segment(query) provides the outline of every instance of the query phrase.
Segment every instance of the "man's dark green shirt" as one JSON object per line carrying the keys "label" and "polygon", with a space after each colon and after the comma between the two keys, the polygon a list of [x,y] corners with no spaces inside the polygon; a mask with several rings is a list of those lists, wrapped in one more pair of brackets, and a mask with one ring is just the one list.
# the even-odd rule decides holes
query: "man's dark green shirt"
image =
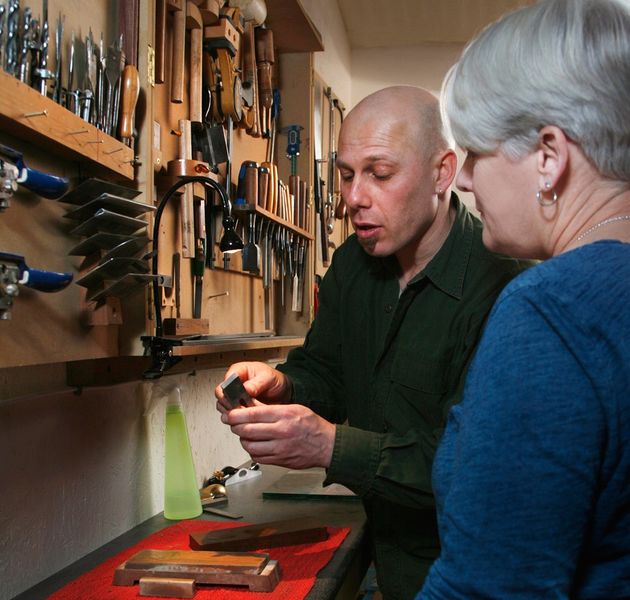
{"label": "man's dark green shirt", "polygon": [[460,399],[465,373],[488,313],[501,289],[523,268],[519,262],[490,253],[481,243],[481,224],[453,194],[456,217],[446,241],[426,267],[400,292],[396,260],[371,257],[362,250],[354,234],[334,252],[332,263],[320,286],[318,313],[302,347],[292,351],[279,369],[288,375],[293,383],[293,401],[307,406],[337,425],[333,454],[325,483],[342,483],[361,497],[366,508],[380,590],[388,600],[414,598],[430,565],[440,552],[431,480],[431,468],[434,454],[445,424],[448,408]]}

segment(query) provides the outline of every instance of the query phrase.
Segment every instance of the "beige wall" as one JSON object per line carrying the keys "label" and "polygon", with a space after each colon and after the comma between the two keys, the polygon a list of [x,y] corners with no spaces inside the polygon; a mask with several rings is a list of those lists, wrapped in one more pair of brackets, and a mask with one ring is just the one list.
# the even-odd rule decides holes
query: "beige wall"
{"label": "beige wall", "polygon": [[301,3],[315,26],[321,34],[325,50],[314,54],[314,69],[327,85],[331,87],[337,96],[346,107],[350,106],[352,97],[351,51],[342,17],[336,0],[301,0]]}
{"label": "beige wall", "polygon": [[[0,479],[2,483],[0,521],[0,598],[8,599],[163,510],[165,386],[180,385],[199,486],[215,470],[225,466],[242,464],[248,458],[236,437],[220,422],[212,390],[222,378],[224,370],[202,371],[196,374],[163,377],[158,383],[141,382],[101,388],[87,388],[80,392],[61,385],[63,365],[50,365],[46,367],[0,370]],[[23,391],[49,386],[54,392],[14,395],[21,381]]]}
{"label": "beige wall", "polygon": [[[458,59],[463,47],[459,44],[427,44],[423,45],[382,49],[353,49],[351,62],[352,82],[352,105],[357,104],[364,97],[381,88],[393,85],[412,85],[425,88],[439,97],[442,81],[448,70]],[[474,211],[474,198],[472,194],[456,190],[463,202]],[[458,150],[458,164],[462,164],[463,154]]]}
{"label": "beige wall", "polygon": [[422,45],[395,48],[357,49],[353,50],[351,63],[352,75],[352,101],[353,105],[369,94],[383,87],[402,84],[423,87],[439,96],[442,79],[452,64],[456,62],[463,47],[458,44],[426,44]]}

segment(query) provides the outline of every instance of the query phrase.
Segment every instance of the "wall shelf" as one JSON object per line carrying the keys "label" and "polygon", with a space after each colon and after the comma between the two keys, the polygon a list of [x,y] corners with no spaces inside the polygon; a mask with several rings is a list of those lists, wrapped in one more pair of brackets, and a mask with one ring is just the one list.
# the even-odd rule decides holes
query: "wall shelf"
{"label": "wall shelf", "polygon": [[253,212],[271,221],[280,225],[284,228],[289,230],[303,238],[311,241],[315,238],[310,232],[297,226],[290,222],[265,209],[260,206],[249,204],[232,204],[232,212],[237,216],[244,215],[248,215]]}
{"label": "wall shelf", "polygon": [[267,0],[267,13],[266,26],[274,32],[274,43],[278,52],[285,53],[315,52],[324,50],[321,34],[307,16],[299,0]]}
{"label": "wall shelf", "polygon": [[[256,361],[283,360],[291,349],[302,345],[304,338],[299,336],[273,336],[258,338],[232,339],[227,336],[221,341],[174,347],[173,354],[183,359],[167,371],[165,376],[189,372],[198,369],[220,368],[241,361]],[[94,360],[67,362],[67,376],[67,385],[75,387],[102,386],[141,380],[143,372],[151,366],[151,357],[124,356]]]}
{"label": "wall shelf", "polygon": [[8,74],[0,70],[0,128],[22,139],[47,147],[52,150],[65,152],[71,158],[88,161],[111,172],[130,180],[134,180],[133,152],[131,148],[103,132],[47,97],[43,96],[36,90]]}

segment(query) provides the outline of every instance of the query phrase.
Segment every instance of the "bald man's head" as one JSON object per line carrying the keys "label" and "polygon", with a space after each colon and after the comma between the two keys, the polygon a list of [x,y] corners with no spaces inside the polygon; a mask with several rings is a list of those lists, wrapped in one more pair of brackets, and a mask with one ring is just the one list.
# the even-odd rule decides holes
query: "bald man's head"
{"label": "bald man's head", "polygon": [[444,137],[439,102],[432,94],[421,88],[410,86],[392,86],[378,91],[364,98],[349,112],[342,126],[341,135],[344,136],[344,128],[349,135],[353,131],[361,130],[378,121],[385,122],[391,127],[405,133],[401,136],[412,151],[419,151],[425,159],[450,146]]}

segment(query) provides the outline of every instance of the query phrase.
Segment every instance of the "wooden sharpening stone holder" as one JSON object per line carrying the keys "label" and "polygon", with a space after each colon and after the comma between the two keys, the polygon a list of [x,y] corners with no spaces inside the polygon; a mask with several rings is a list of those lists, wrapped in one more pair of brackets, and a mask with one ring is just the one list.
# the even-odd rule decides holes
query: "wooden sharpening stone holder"
{"label": "wooden sharpening stone holder", "polygon": [[273,591],[281,578],[280,565],[266,554],[238,552],[229,553],[223,552],[179,550],[161,550],[143,549],[117,567],[113,579],[113,586],[130,586],[140,583],[140,594],[167,597],[189,598],[194,596],[197,584],[210,584],[226,586],[247,586],[249,591],[266,592]]}
{"label": "wooden sharpening stone holder", "polygon": [[189,541],[190,547],[195,550],[234,551],[242,551],[310,543],[316,542],[328,539],[328,532],[326,527],[310,517],[297,518],[231,528],[214,531],[190,533]]}

